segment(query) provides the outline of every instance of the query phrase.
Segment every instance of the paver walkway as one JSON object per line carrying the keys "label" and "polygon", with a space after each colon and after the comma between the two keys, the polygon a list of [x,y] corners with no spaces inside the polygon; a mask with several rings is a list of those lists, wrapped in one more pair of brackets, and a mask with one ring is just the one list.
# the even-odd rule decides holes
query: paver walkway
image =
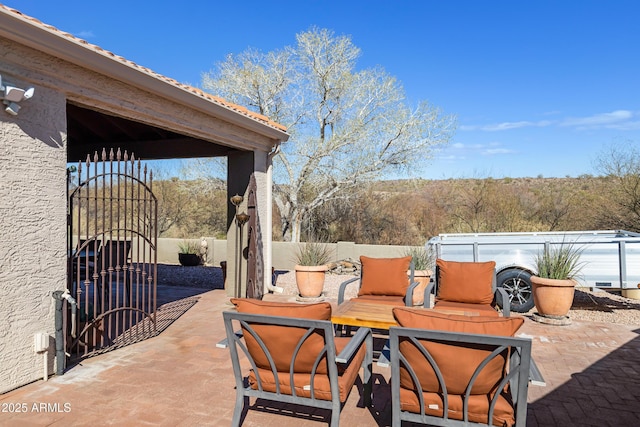
{"label": "paver walkway", "polygon": [[[198,301],[192,306],[185,300],[165,306],[160,315],[164,330],[158,337],[85,360],[62,376],[36,382],[0,396],[0,426],[84,426],[91,425],[230,426],[235,392],[228,350],[216,348],[215,344],[225,337],[220,312],[230,307],[224,290],[215,290],[190,297]],[[539,324],[527,319],[520,333],[533,338],[533,355],[547,383],[546,387],[529,386],[528,426],[640,426],[640,327],[582,322],[560,327]],[[389,369],[374,365],[374,405],[371,409],[357,407],[359,390],[353,389],[340,420],[344,426],[390,426]],[[327,425],[327,413],[320,411],[310,413],[307,408],[284,405],[280,408],[254,404],[242,426],[315,427]],[[290,416],[282,416],[278,411],[285,411]]]}

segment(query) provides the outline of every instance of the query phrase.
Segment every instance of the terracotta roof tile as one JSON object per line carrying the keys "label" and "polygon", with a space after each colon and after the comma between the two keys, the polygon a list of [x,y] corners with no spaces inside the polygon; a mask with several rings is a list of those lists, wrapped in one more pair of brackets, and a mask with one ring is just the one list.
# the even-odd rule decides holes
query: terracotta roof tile
{"label": "terracotta roof tile", "polygon": [[48,30],[55,35],[66,38],[100,54],[111,57],[116,60],[147,74],[159,80],[165,81],[166,83],[190,92],[211,102],[225,107],[277,129],[283,131],[287,130],[285,126],[269,119],[264,115],[253,112],[242,106],[227,101],[217,96],[207,93],[200,89],[192,86],[181,83],[176,80],[158,73],[116,54],[66,32],[60,30],[37,19],[24,14],[17,10],[0,4],[0,8],[6,11],[20,16],[32,24]]}

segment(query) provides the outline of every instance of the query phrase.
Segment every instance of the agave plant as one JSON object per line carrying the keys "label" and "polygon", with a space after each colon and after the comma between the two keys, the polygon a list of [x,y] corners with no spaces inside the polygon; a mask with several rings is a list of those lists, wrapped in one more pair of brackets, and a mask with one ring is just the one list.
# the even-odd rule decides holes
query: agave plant
{"label": "agave plant", "polygon": [[435,264],[435,255],[432,250],[427,250],[423,245],[418,247],[408,247],[404,252],[404,256],[411,256],[413,261],[415,270],[424,270],[433,269]]}
{"label": "agave plant", "polygon": [[199,254],[200,252],[200,244],[198,241],[192,240],[182,240],[184,241],[178,243],[179,251],[179,253],[186,254]]}
{"label": "agave plant", "polygon": [[552,246],[537,254],[534,260],[538,277],[553,279],[574,279],[580,272],[584,265],[580,260],[583,248],[576,247],[573,243],[567,243],[563,241],[560,245]]}
{"label": "agave plant", "polygon": [[298,265],[305,266],[318,266],[326,264],[331,260],[331,249],[325,244],[315,242],[299,243],[295,256],[295,260]]}

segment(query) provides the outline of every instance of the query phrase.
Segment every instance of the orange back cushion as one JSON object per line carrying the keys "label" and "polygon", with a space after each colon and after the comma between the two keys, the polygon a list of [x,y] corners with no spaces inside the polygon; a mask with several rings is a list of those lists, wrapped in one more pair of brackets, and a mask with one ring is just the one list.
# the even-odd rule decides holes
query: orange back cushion
{"label": "orange back cushion", "polygon": [[438,258],[436,262],[438,274],[437,282],[438,286],[437,291],[437,296],[439,300],[479,304],[491,304],[494,296],[492,286],[496,263],[494,261],[484,262],[462,262],[446,261]]}
{"label": "orange back cushion", "polygon": [[[399,325],[404,327],[476,334],[506,336],[513,336],[525,321],[520,317],[499,318],[484,316],[468,316],[444,314],[429,310],[397,307],[393,309],[394,316]],[[420,341],[432,356],[443,375],[448,392],[454,394],[463,394],[476,368],[491,352],[493,348],[481,345],[453,345],[421,340]],[[442,392],[435,372],[428,361],[410,340],[401,340],[400,350],[417,374],[423,391],[428,392]],[[494,392],[506,369],[506,356],[504,352],[491,360],[484,368],[476,379],[470,394],[486,394]],[[401,366],[400,375],[401,386],[408,389],[415,389],[408,371]]]}
{"label": "orange back cushion", "polygon": [[362,256],[360,257],[361,267],[361,284],[358,296],[370,295],[405,296],[409,284],[408,281],[407,272],[410,268],[411,256],[396,258],[373,258]]}
{"label": "orange back cushion", "polygon": [[[327,302],[312,304],[303,304],[261,301],[253,299],[235,298],[230,301],[235,305],[238,312],[246,313],[320,320],[331,320],[331,305]],[[252,324],[253,329],[265,344],[279,372],[288,372],[295,348],[307,330],[306,328],[257,324]],[[294,372],[299,373],[310,373],[317,357],[323,350],[325,343],[324,337],[316,331],[308,337],[300,349],[296,358]],[[255,338],[245,330],[243,330],[245,343],[249,352],[259,368],[271,369],[266,356]],[[317,373],[327,373],[326,358],[318,366]]]}

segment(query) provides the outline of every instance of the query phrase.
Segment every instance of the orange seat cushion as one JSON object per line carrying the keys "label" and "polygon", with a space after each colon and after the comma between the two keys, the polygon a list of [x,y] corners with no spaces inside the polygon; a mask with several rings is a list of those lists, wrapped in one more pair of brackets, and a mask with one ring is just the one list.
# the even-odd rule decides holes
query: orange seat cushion
{"label": "orange seat cushion", "polygon": [[442,259],[437,259],[436,262],[438,274],[437,281],[437,298],[441,300],[467,303],[484,304],[491,304],[494,297],[492,286],[496,263],[494,261],[482,262],[464,262],[446,261]]}
{"label": "orange seat cushion", "polygon": [[[486,395],[473,395],[469,397],[468,404],[468,421],[480,423],[491,424],[498,426],[513,426],[515,422],[514,410],[510,402],[510,398],[508,392],[504,392],[498,396],[493,415],[492,422],[488,423],[488,416],[490,400]],[[444,404],[441,394],[424,392],[423,396],[425,407],[425,414],[438,417],[443,417],[443,410]],[[416,413],[420,413],[420,405],[418,396],[414,390],[409,390],[402,388],[400,390],[400,404],[401,410]],[[447,414],[450,419],[463,420],[464,416],[463,407],[463,400],[461,396],[449,394],[448,397],[448,409]]]}
{"label": "orange seat cushion", "polygon": [[405,302],[403,296],[375,295],[364,295],[354,298],[352,298],[351,301],[356,301],[372,303],[382,304],[394,306],[405,306]]}
{"label": "orange seat cushion", "polygon": [[[338,383],[340,398],[340,402],[345,402],[354,384],[365,356],[366,352],[365,346],[363,344],[346,367],[338,363]],[[331,392],[329,379],[328,375],[317,375],[314,378],[314,397],[323,400],[331,400]],[[295,373],[293,382],[296,395],[304,397],[311,397],[310,383],[311,379],[311,375],[307,373]],[[263,369],[258,369],[263,391],[276,392],[276,382],[273,374],[271,370]],[[291,379],[288,371],[283,372],[281,370],[278,374],[278,381],[280,385],[280,392],[291,395]],[[350,338],[342,337],[335,337],[336,352],[338,355],[350,340]],[[258,389],[258,384],[255,372],[252,371],[249,376],[249,382],[252,388]]]}
{"label": "orange seat cushion", "polygon": [[447,314],[457,314],[461,315],[474,316],[474,315],[499,317],[500,315],[496,309],[490,305],[484,304],[476,304],[455,302],[449,301],[439,300],[434,303],[433,310],[444,312]]}
{"label": "orange seat cushion", "polygon": [[331,320],[331,306],[328,302],[324,302],[309,304],[289,303],[273,301],[265,301],[247,298],[232,298],[230,301],[234,304],[238,312],[269,315],[276,316],[292,317],[319,320]]}
{"label": "orange seat cushion", "polygon": [[[236,298],[231,300],[238,312],[319,320],[331,320],[331,305],[326,302],[311,304],[303,304],[261,301],[253,299]],[[268,349],[278,371],[288,372],[294,351],[299,342],[306,332],[308,328],[284,326],[252,324],[252,327]],[[316,332],[308,336],[297,355],[294,366],[294,371],[301,373],[311,373],[317,357],[323,350],[325,346],[325,339],[320,333]],[[259,368],[270,370],[270,366],[267,358],[256,339],[244,330],[244,339],[248,350]],[[327,374],[326,356],[324,361],[320,362],[316,373]]]}
{"label": "orange seat cushion", "polygon": [[[513,336],[525,321],[522,317],[465,316],[440,313],[434,310],[417,309],[397,307],[393,309],[394,316],[399,325],[403,327],[487,335]],[[493,351],[482,345],[461,345],[445,344],[424,340],[419,340],[432,356],[443,375],[446,388],[449,394],[464,394],[476,367]],[[438,392],[442,390],[434,370],[429,362],[411,341],[404,339],[399,344],[399,349],[416,372],[423,392]],[[503,352],[492,359],[479,374],[472,387],[471,394],[489,394],[495,391],[506,369],[507,354]],[[400,382],[402,387],[412,389],[416,386],[405,368],[400,368]]]}
{"label": "orange seat cushion", "polygon": [[361,285],[359,291],[358,296],[369,295],[384,295],[405,297],[409,284],[407,276],[407,272],[410,268],[411,256],[396,258],[373,258],[362,256],[360,257],[361,267]]}

